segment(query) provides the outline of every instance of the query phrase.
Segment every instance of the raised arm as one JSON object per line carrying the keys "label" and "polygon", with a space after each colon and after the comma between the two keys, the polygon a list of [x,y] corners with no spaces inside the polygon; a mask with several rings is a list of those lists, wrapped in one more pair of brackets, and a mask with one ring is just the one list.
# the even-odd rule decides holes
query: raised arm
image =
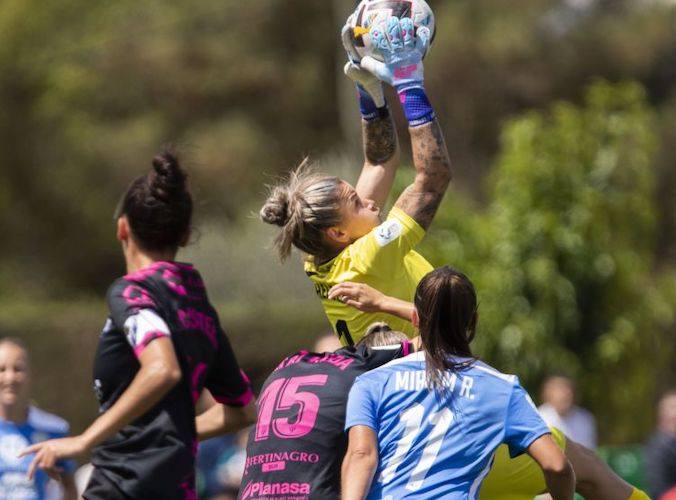
{"label": "raised arm", "polygon": [[385,99],[382,84],[374,75],[359,66],[359,55],[354,47],[354,34],[349,19],[342,31],[342,39],[349,61],[345,67],[345,73],[356,85],[362,121],[362,131],[365,161],[355,188],[361,198],[373,200],[378,206],[382,207],[386,201],[392,187],[399,162],[399,153],[396,129]]}
{"label": "raised arm", "polygon": [[425,229],[431,224],[451,179],[451,164],[441,129],[438,123],[424,88],[424,72],[422,59],[428,51],[430,32],[426,27],[418,27],[416,34],[412,19],[391,17],[370,30],[371,38],[384,62],[369,56],[363,58],[360,66],[396,89],[409,125],[416,176],[413,182],[402,194],[395,205],[409,215]]}
{"label": "raised arm", "polygon": [[361,198],[372,200],[381,208],[387,200],[393,184],[399,163],[399,153],[396,129],[392,118],[388,112],[386,116],[376,118],[369,121],[362,118],[362,130],[365,161],[355,188]]}
{"label": "raised arm", "polygon": [[406,188],[397,201],[395,205],[409,215],[425,229],[429,228],[451,180],[451,164],[441,129],[436,119],[428,123],[409,128],[412,144],[414,166],[416,170],[416,175],[412,184]]}

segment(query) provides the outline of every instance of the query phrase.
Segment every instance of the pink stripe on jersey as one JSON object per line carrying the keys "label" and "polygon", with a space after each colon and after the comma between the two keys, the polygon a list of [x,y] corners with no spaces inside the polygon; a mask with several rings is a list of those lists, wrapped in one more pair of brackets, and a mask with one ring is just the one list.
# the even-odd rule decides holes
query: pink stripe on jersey
{"label": "pink stripe on jersey", "polygon": [[156,272],[160,267],[164,267],[187,271],[194,271],[194,268],[192,264],[175,262],[173,261],[156,261],[147,267],[125,275],[124,278],[131,281],[141,281]]}
{"label": "pink stripe on jersey", "polygon": [[412,343],[409,341],[404,341],[403,343],[402,341],[403,356],[407,356],[409,355],[411,351]]}
{"label": "pink stripe on jersey", "polygon": [[137,345],[134,349],[134,353],[136,356],[138,358],[148,345],[149,343],[158,338],[165,337],[169,337],[168,333],[161,331],[151,331],[146,333],[144,337]]}
{"label": "pink stripe on jersey", "polygon": [[134,306],[138,308],[155,308],[155,303],[148,293],[137,285],[128,285],[124,290],[122,294],[123,297],[127,303]]}

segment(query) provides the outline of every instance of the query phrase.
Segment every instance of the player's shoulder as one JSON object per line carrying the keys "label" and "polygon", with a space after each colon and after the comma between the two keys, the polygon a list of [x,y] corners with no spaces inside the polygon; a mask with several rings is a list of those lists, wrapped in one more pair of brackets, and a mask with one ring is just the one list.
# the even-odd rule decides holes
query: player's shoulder
{"label": "player's shoulder", "polygon": [[512,387],[519,384],[519,378],[515,375],[501,372],[493,367],[480,360],[476,360],[468,369],[469,372],[473,372],[473,374],[484,377],[489,380],[499,384],[504,384],[508,387]]}
{"label": "player's shoulder", "polygon": [[114,313],[124,311],[129,307],[136,309],[145,308],[152,308],[156,306],[156,295],[151,286],[149,286],[147,279],[130,279],[126,276],[117,279],[111,284],[107,292],[106,297],[109,308]]}
{"label": "player's shoulder", "polygon": [[61,434],[67,434],[69,431],[69,424],[63,418],[35,407],[31,406],[28,413],[28,424],[37,431],[48,433]]}
{"label": "player's shoulder", "polygon": [[424,362],[425,358],[422,350],[408,355],[396,358],[359,376],[358,380],[367,382],[371,381],[378,382],[382,382],[386,380],[395,373],[402,371],[424,369]]}
{"label": "player's shoulder", "polygon": [[399,208],[395,206],[390,211],[387,218],[387,221],[395,221],[401,225],[409,231],[416,233],[421,237],[425,234],[425,230],[415,219],[405,212]]}
{"label": "player's shoulder", "polygon": [[133,289],[140,290],[147,290],[148,288],[146,281],[148,279],[129,279],[129,274],[115,279],[109,287],[107,293],[107,297],[109,301],[118,298],[124,297],[129,294],[130,294]]}
{"label": "player's shoulder", "polygon": [[114,297],[122,295],[126,287],[127,287],[133,284],[124,277],[120,277],[115,279],[108,288],[107,293],[107,297],[109,301]]}

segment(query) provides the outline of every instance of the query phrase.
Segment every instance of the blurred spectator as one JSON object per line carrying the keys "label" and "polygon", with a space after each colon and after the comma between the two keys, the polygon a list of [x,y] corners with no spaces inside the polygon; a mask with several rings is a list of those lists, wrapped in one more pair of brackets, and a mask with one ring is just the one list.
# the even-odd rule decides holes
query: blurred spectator
{"label": "blurred spectator", "polygon": [[595,449],[597,445],[597,435],[595,419],[591,413],[584,409],[575,405],[575,388],[572,379],[561,375],[549,376],[542,385],[542,397],[543,403],[538,409],[542,417],[549,426],[557,427],[573,440],[591,449]]}
{"label": "blurred spectator", "polygon": [[338,349],[343,347],[335,333],[330,332],[323,335],[317,339],[314,345],[313,350],[315,352],[321,353],[324,352],[333,352]]}
{"label": "blurred spectator", "polygon": [[4,500],[65,498],[69,500],[77,498],[73,476],[75,465],[72,461],[63,461],[58,464],[64,472],[61,475],[62,487],[51,481],[44,470],[38,470],[32,480],[27,479],[28,468],[33,459],[32,454],[18,459],[18,453],[31,444],[49,439],[64,437],[68,434],[69,426],[63,419],[43,411],[29,404],[30,384],[30,371],[28,350],[19,339],[0,339],[0,498]]}
{"label": "blurred spectator", "polygon": [[652,498],[659,499],[676,498],[676,389],[669,391],[662,396],[658,404],[657,429],[647,444],[645,453],[646,463],[646,476]]}
{"label": "blurred spectator", "polygon": [[245,429],[234,435],[227,435],[207,440],[200,444],[197,459],[199,497],[214,500],[233,500],[237,498],[246,460],[246,446],[249,429]]}

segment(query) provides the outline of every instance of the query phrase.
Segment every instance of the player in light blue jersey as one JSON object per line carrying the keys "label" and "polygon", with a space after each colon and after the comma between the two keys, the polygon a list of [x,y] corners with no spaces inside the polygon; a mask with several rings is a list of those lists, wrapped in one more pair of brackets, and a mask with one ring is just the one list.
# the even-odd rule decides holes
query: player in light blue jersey
{"label": "player in light blue jersey", "polygon": [[[30,375],[27,351],[20,341],[11,339],[0,339],[0,500],[47,500],[58,496],[58,488],[54,482],[50,483],[46,472],[39,470],[31,480],[27,475],[32,457],[17,457],[23,449],[32,444],[49,439],[65,437],[69,432],[68,424],[62,419],[29,405],[29,389]],[[58,464],[61,471],[59,475],[63,485],[63,496],[66,500],[75,499],[76,495],[73,473],[75,465],[72,461],[63,461]]]}
{"label": "player in light blue jersey", "polygon": [[483,480],[490,470],[496,449],[503,443],[508,444],[512,457],[527,452],[543,470],[549,492],[555,500],[573,499],[575,476],[567,459],[551,437],[549,429],[539,416],[531,400],[514,375],[503,374],[474,358],[469,345],[474,336],[478,319],[476,295],[472,284],[465,275],[445,266],[430,273],[418,285],[415,298],[414,324],[420,332],[423,351],[392,362],[358,377],[350,393],[347,410],[346,428],[349,432],[349,445],[342,471],[343,499],[377,498],[388,499],[417,498],[476,499]]}

